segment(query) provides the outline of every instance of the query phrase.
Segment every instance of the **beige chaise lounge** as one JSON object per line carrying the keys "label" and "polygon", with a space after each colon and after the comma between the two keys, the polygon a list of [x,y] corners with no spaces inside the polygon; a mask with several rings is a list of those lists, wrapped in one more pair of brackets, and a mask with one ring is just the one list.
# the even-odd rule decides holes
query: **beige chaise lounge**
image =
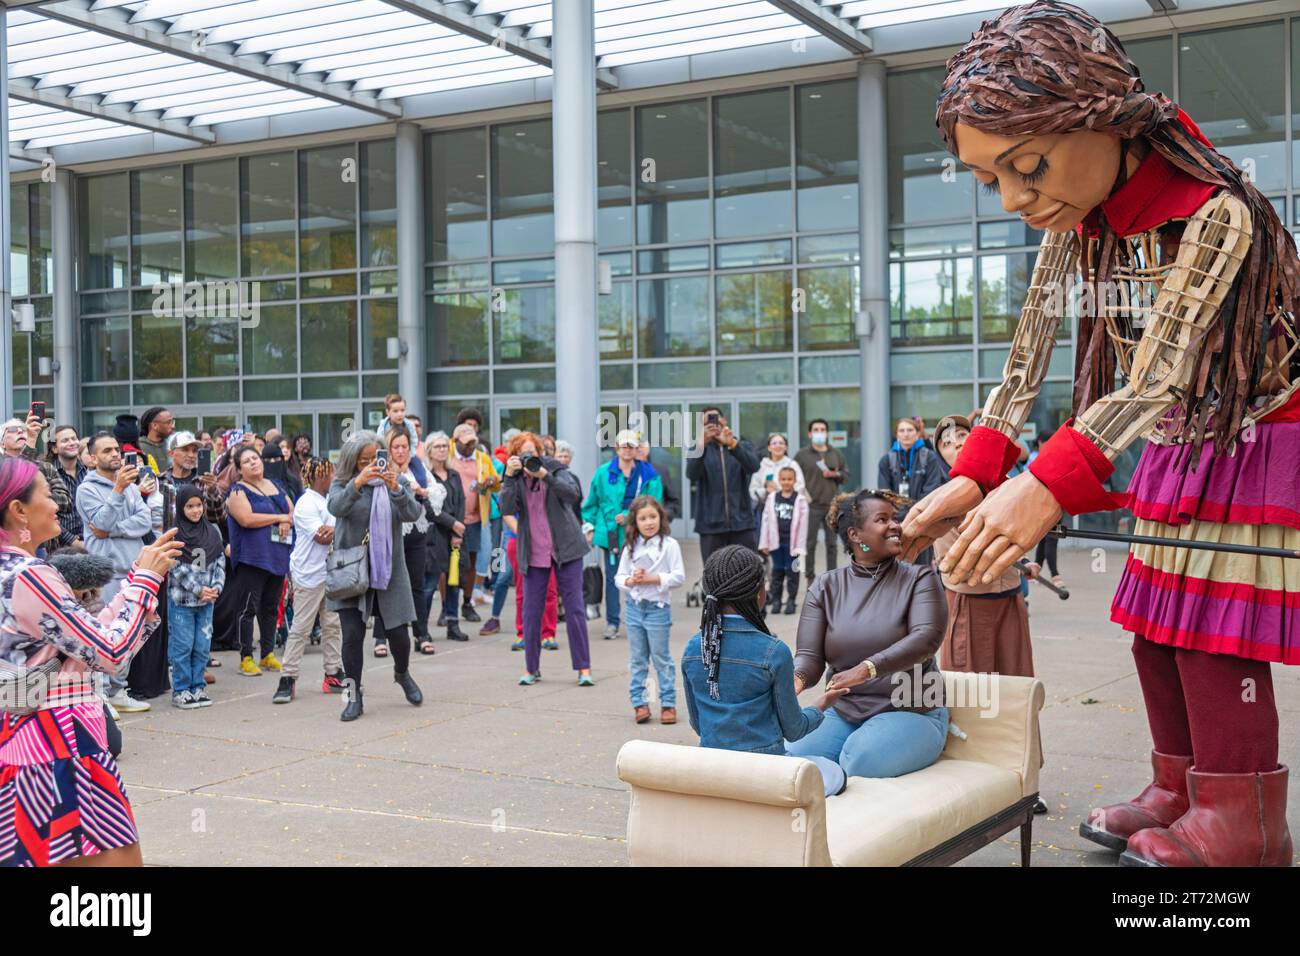
{"label": "beige chaise lounge", "polygon": [[1044,687],[1037,679],[951,672],[944,675],[951,720],[967,737],[950,734],[944,752],[933,766],[899,778],[850,778],[844,794],[824,799],[821,776],[812,763],[791,758],[633,740],[623,746],[617,760],[618,776],[632,787],[628,829],[629,860],[633,865],[852,866],[948,865],[1020,826],[1021,866],[1027,866],[1041,757],[1037,717],[1044,700]]}

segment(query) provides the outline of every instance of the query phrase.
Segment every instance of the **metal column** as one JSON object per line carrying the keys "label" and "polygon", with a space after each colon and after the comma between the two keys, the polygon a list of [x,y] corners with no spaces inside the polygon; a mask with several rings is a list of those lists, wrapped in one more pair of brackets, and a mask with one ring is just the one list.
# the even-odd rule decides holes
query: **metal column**
{"label": "metal column", "polygon": [[425,376],[426,330],[423,287],[423,256],[424,217],[422,154],[423,132],[413,123],[399,123],[396,128],[395,169],[397,204],[397,336],[402,345],[402,353],[398,360],[398,390],[405,399],[408,413],[415,414],[426,423],[425,434],[432,428],[428,413]]}
{"label": "metal column", "polygon": [[879,459],[886,453],[890,442],[890,324],[888,288],[888,181],[886,68],[882,60],[862,60],[858,64],[857,95],[859,182],[859,244],[860,294],[857,330],[860,352],[860,417],[862,432],[859,487],[874,487]]}
{"label": "metal column", "polygon": [[[75,315],[73,175],[56,167],[52,184],[53,296],[53,358],[55,363],[53,412],[58,424],[72,424],[80,430],[79,375],[77,334]],[[52,441],[52,434],[47,434],[46,441]]]}
{"label": "metal column", "polygon": [[[14,377],[12,363],[12,307],[10,257],[8,249],[11,230],[10,187],[10,144],[7,100],[0,109],[0,233],[4,247],[0,257],[0,356],[0,386],[2,397],[0,407],[12,413]],[[0,5],[0,77],[8,78],[7,23],[7,11]]]}
{"label": "metal column", "polygon": [[557,380],[557,436],[570,442],[574,449],[572,469],[576,475],[591,476],[599,461],[597,446],[599,402],[596,223],[596,82],[593,4],[581,0],[560,0],[553,4],[553,165],[555,240],[555,293]]}

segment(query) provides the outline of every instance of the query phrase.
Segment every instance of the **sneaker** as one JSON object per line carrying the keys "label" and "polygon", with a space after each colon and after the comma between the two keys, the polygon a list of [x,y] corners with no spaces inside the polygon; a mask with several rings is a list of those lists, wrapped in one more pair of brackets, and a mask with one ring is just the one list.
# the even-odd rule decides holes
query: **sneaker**
{"label": "sneaker", "polygon": [[480,630],[480,634],[485,635],[494,634],[500,632],[500,623],[499,619],[495,617],[490,617]]}
{"label": "sneaker", "polygon": [[212,706],[213,700],[207,695],[205,690],[199,689],[200,690],[191,691],[191,695],[195,702],[200,707],[205,707]]}
{"label": "sneaker", "polygon": [[344,673],[341,671],[333,674],[326,674],[323,680],[321,689],[323,693],[340,693],[344,691],[347,685]]}
{"label": "sneaker", "polygon": [[295,687],[296,679],[292,677],[282,676],[279,680],[278,686],[273,696],[272,701],[273,704],[283,704],[291,702],[295,696]]}
{"label": "sneaker", "polygon": [[512,651],[521,651],[525,650],[525,643],[523,639],[519,638],[512,643],[511,648]]}
{"label": "sneaker", "polygon": [[608,624],[604,633],[604,640],[612,640],[618,638],[619,629],[619,625],[615,624]]}
{"label": "sneaker", "polygon": [[475,588],[473,593],[472,600],[472,604],[489,604],[491,599],[481,588]]}
{"label": "sneaker", "polygon": [[273,651],[262,658],[259,665],[264,669],[275,671],[281,671],[281,663],[276,657]]}
{"label": "sneaker", "polygon": [[541,645],[542,648],[548,650],[558,650],[559,646],[557,640],[553,637],[542,640]]}
{"label": "sneaker", "polygon": [[149,702],[133,698],[125,687],[107,700],[111,707],[122,713],[133,713],[150,711],[152,706]]}
{"label": "sneaker", "polygon": [[172,702],[174,706],[180,709],[195,709],[200,706],[189,691],[183,691],[172,695]]}
{"label": "sneaker", "polygon": [[246,676],[261,676],[261,670],[251,656],[246,656],[241,659],[240,672]]}
{"label": "sneaker", "polygon": [[461,619],[465,621],[477,623],[482,620],[475,610],[472,605],[467,604],[462,607]]}
{"label": "sneaker", "polygon": [[113,721],[118,722],[121,720],[120,714],[107,699],[104,699],[104,703],[109,715]]}

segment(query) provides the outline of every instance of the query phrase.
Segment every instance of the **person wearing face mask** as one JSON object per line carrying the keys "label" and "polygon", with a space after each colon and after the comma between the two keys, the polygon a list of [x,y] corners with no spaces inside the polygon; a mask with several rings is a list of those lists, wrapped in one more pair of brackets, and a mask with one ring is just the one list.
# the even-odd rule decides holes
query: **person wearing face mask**
{"label": "person wearing face mask", "polygon": [[811,421],[808,428],[809,445],[801,449],[794,457],[800,468],[809,502],[806,538],[803,557],[803,568],[806,581],[810,585],[815,576],[815,559],[818,534],[824,536],[827,570],[836,569],[838,560],[835,535],[827,526],[827,519],[833,500],[848,477],[847,463],[838,449],[830,448],[828,439],[829,427],[827,420],[818,418]]}

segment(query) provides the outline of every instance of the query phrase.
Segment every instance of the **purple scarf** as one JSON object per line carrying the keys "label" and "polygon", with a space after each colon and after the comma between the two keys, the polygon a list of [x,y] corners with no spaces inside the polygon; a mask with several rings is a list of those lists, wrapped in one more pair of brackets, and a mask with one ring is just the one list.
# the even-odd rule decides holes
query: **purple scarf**
{"label": "purple scarf", "polygon": [[370,587],[377,590],[385,590],[389,585],[392,573],[393,552],[392,535],[391,502],[387,487],[382,480],[377,478],[368,483],[373,490],[369,526],[369,561]]}

